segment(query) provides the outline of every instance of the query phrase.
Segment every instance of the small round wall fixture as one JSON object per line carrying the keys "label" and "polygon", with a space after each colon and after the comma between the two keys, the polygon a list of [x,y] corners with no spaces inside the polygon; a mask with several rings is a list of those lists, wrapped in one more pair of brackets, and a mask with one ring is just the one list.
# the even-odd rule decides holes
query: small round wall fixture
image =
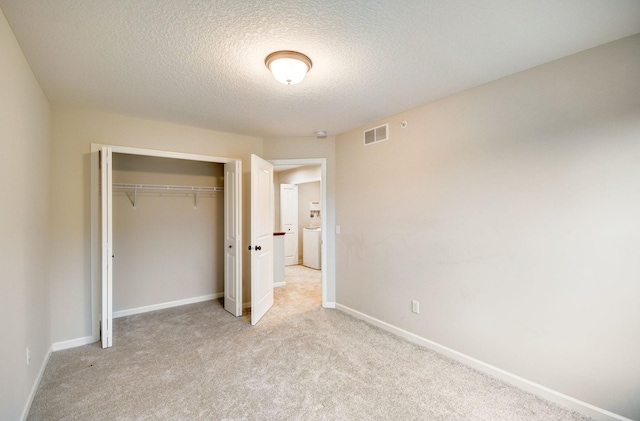
{"label": "small round wall fixture", "polygon": [[312,62],[308,56],[298,52],[285,50],[272,53],[267,56],[265,60],[265,64],[273,74],[276,80],[284,84],[291,85],[296,84],[303,80],[307,72],[312,68]]}

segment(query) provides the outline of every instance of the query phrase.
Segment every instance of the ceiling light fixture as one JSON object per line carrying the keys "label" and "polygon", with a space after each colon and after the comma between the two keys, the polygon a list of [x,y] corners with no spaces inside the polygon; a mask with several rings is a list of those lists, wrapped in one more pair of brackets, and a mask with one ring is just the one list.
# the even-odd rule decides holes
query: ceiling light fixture
{"label": "ceiling light fixture", "polygon": [[278,51],[268,55],[265,60],[265,64],[273,74],[276,80],[284,84],[291,85],[296,84],[303,80],[306,74],[312,68],[312,63],[308,56],[301,53],[293,51]]}

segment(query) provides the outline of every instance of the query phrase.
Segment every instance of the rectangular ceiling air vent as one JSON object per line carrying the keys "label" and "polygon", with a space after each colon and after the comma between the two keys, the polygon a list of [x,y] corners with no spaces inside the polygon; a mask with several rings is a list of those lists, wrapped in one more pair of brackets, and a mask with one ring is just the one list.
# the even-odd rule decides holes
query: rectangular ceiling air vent
{"label": "rectangular ceiling air vent", "polygon": [[364,146],[369,145],[380,142],[388,140],[389,124],[381,125],[368,130],[364,131]]}

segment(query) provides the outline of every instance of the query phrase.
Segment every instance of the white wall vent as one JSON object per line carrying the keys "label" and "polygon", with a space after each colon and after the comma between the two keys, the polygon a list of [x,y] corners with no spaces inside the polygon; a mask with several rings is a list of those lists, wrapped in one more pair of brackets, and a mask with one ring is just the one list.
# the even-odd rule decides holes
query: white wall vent
{"label": "white wall vent", "polygon": [[382,125],[364,131],[364,146],[369,145],[380,142],[388,140],[389,134],[389,123]]}

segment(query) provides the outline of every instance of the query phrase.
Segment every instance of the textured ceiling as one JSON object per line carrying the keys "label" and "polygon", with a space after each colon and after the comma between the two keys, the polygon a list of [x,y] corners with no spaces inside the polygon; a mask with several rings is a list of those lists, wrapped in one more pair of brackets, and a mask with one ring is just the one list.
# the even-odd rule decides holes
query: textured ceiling
{"label": "textured ceiling", "polygon": [[[640,32],[640,0],[328,0],[320,1],[228,0],[0,0],[0,4],[51,104],[96,109],[257,136],[311,136],[319,129],[334,135],[408,109],[591,47]],[[283,49],[298,50],[313,59],[313,68],[302,83],[291,87],[277,83],[264,66],[264,58],[271,52]]]}

